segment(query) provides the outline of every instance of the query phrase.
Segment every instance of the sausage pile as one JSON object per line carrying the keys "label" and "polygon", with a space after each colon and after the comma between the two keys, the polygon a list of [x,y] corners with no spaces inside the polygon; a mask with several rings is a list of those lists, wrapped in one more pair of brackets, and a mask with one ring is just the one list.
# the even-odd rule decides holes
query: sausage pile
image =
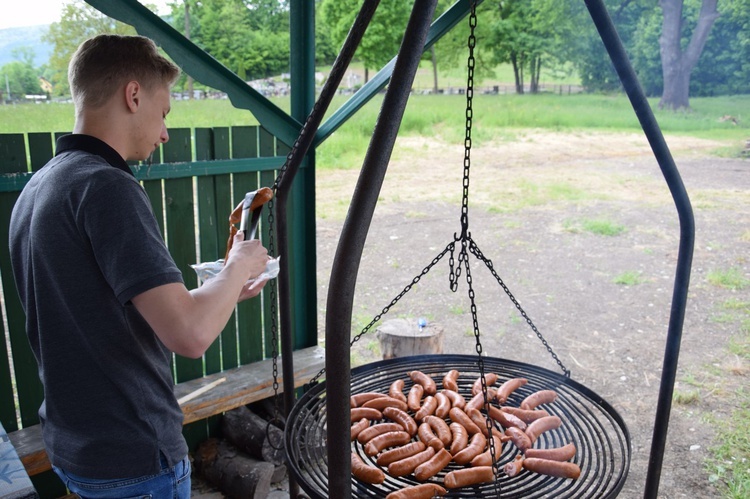
{"label": "sausage pile", "polygon": [[[392,383],[387,394],[374,392],[357,393],[351,396],[351,440],[363,448],[365,455],[375,458],[378,467],[367,464],[357,452],[352,452],[352,473],[357,479],[370,484],[384,483],[386,470],[392,477],[413,476],[417,481],[425,482],[438,474],[452,462],[462,467],[444,474],[442,486],[432,481],[390,493],[386,499],[418,499],[446,495],[445,491],[494,481],[494,463],[509,477],[515,477],[524,470],[557,477],[576,479],[580,476],[580,466],[570,461],[577,453],[573,442],[557,448],[534,448],[534,443],[544,432],[557,429],[563,424],[561,418],[539,407],[554,403],[558,394],[553,390],[540,390],[528,395],[517,408],[505,405],[512,393],[529,382],[524,378],[508,379],[498,387],[499,375],[492,373],[485,374],[484,381],[490,403],[487,411],[481,377],[473,383],[469,401],[460,392],[458,384],[459,372],[451,369],[442,379],[442,390],[438,391],[437,384],[431,376],[417,370],[407,373],[412,383],[408,393],[404,395],[405,381],[400,379]],[[509,441],[521,451],[514,460],[498,465],[503,445]]]}

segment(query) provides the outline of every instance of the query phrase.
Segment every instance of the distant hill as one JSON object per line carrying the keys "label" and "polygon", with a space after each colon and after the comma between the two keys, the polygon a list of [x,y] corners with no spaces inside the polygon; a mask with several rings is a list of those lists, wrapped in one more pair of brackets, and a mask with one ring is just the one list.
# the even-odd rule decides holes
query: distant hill
{"label": "distant hill", "polygon": [[22,27],[0,29],[0,67],[15,60],[12,55],[13,48],[28,47],[32,49],[34,53],[34,66],[37,67],[47,63],[53,48],[51,44],[46,43],[41,40],[42,36],[47,32],[49,25],[38,25],[34,26]]}

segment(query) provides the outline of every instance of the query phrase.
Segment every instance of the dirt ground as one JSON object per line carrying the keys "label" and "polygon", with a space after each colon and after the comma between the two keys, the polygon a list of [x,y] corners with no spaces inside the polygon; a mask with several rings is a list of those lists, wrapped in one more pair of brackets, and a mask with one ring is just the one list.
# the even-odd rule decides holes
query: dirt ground
{"label": "dirt ground", "polygon": [[[471,236],[576,381],[597,393],[623,417],[631,434],[632,462],[620,498],[643,498],[669,318],[679,237],[677,214],[660,170],[642,134],[554,133],[529,130],[498,139],[474,140],[468,213]],[[746,385],[750,367],[746,359],[730,353],[729,346],[748,317],[726,310],[729,300],[750,301],[748,289],[734,291],[709,283],[709,273],[733,269],[750,279],[750,160],[720,158],[716,152],[728,144],[682,137],[666,137],[694,208],[696,232],[694,256],[675,393],[683,400],[673,404],[659,490],[659,498],[715,498],[721,494],[704,466],[715,440],[715,421],[726,420],[738,403],[735,392]],[[463,146],[431,139],[402,137],[398,140],[371,225],[358,274],[352,323],[355,335],[442,251],[460,229]],[[552,358],[481,261],[470,260],[483,350],[492,357],[521,361],[560,372]],[[443,327],[445,354],[474,354],[476,350],[466,284],[463,278],[456,293],[449,291],[447,262],[441,260],[383,319],[420,317]],[[325,345],[325,312],[332,261],[359,171],[320,171],[316,174],[318,194],[317,236],[319,323],[319,344]],[[353,366],[381,359],[380,344],[372,331],[352,347]],[[591,221],[621,230],[617,235],[602,235],[586,229]],[[198,492],[197,497],[222,497],[210,488]],[[272,497],[289,497],[282,483]]]}
{"label": "dirt ground", "polygon": [[[620,498],[643,497],[670,310],[679,236],[677,214],[655,159],[642,134],[552,133],[531,130],[498,140],[477,140],[473,149],[469,204],[469,226],[472,237],[576,381],[596,392],[622,415],[631,433],[632,463]],[[732,393],[747,383],[750,365],[727,348],[739,334],[742,315],[727,316],[724,304],[731,299],[749,301],[748,289],[734,291],[709,283],[708,273],[733,269],[750,278],[750,160],[718,158],[716,151],[727,144],[681,137],[666,137],[694,206],[696,239],[676,390],[687,402],[673,405],[664,459],[659,498],[707,498],[719,495],[704,466],[714,442],[714,420],[726,418],[737,402]],[[406,137],[398,140],[369,232],[357,280],[353,325],[355,334],[385,306],[459,233],[463,145]],[[486,355],[534,364],[555,371],[559,368],[481,261],[472,259],[472,271],[482,342]],[[476,349],[465,280],[454,294],[448,289],[448,263],[440,262],[385,317],[425,318],[445,328],[444,353],[473,354]],[[318,284],[320,343],[324,344],[325,305],[332,261],[358,171],[319,171],[317,177],[318,200]],[[368,333],[351,350],[354,365],[380,360],[380,348],[374,333]],[[585,229],[593,221],[622,231],[609,237]]]}

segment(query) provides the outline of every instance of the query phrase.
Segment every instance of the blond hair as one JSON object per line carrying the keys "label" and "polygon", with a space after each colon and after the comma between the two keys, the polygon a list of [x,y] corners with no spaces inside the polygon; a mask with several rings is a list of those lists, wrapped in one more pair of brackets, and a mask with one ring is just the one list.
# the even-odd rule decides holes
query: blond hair
{"label": "blond hair", "polygon": [[140,36],[127,36],[108,34],[102,34],[89,39],[81,44],[71,59],[68,70],[68,77],[72,98],[77,110],[100,107],[123,85],[131,81],[136,81],[150,91],[160,84],[169,87],[174,84],[180,72],[179,68],[160,54],[155,43],[151,39]]}

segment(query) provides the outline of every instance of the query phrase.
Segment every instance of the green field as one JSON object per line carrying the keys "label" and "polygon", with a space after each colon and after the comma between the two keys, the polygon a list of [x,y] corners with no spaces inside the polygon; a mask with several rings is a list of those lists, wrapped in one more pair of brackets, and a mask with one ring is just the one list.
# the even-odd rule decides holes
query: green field
{"label": "green field", "polygon": [[[535,95],[502,94],[498,95],[474,95],[474,142],[479,144],[484,140],[510,135],[517,129],[540,128],[561,131],[595,130],[610,131],[640,131],[640,125],[625,95],[563,94],[543,93]],[[676,113],[657,110],[658,99],[650,101],[659,125],[664,133],[723,140],[738,144],[738,150],[728,154],[738,153],[741,144],[750,137],[750,95],[691,99],[692,111]],[[427,135],[451,142],[462,142],[465,131],[465,97],[461,95],[413,95],[410,99],[400,129],[402,135]],[[367,147],[383,96],[378,95],[366,105],[349,121],[341,126],[319,149],[320,163],[336,168],[358,163],[352,159],[360,158]],[[0,105],[0,133],[71,131],[74,121],[72,104],[49,104]],[[166,123],[170,128],[255,125],[258,121],[247,111],[234,108],[228,100],[174,101]],[[346,101],[347,96],[338,96],[331,105],[328,115]],[[289,110],[289,103],[287,99],[271,99],[280,109]],[[736,122],[721,119],[725,116],[733,116]]]}

